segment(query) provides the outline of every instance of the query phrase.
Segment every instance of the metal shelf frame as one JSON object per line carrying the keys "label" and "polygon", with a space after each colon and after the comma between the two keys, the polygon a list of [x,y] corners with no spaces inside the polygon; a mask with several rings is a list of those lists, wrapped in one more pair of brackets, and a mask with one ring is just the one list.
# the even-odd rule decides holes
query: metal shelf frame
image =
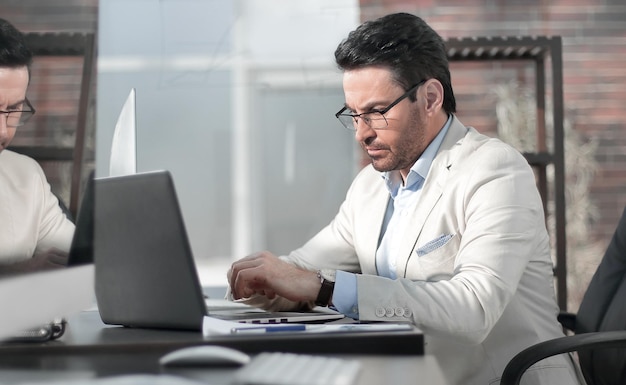
{"label": "metal shelf frame", "polygon": [[[554,200],[555,232],[555,260],[554,273],[556,280],[557,302],[562,311],[567,311],[566,229],[565,192],[564,135],[563,65],[562,58],[562,40],[560,36],[540,36],[536,37],[523,36],[519,37],[500,37],[450,38],[445,41],[450,62],[469,61],[531,61],[535,62],[536,80],[535,88],[536,94],[537,122],[537,152],[523,154],[537,173],[539,191],[544,205],[544,212],[548,213],[549,185],[546,169],[551,163],[554,168],[554,175],[552,196]],[[546,69],[550,70],[552,83],[553,139],[552,149],[548,149],[546,130]]]}
{"label": "metal shelf frame", "polygon": [[10,148],[15,151],[27,155],[39,161],[72,161],[72,168],[69,209],[72,215],[76,218],[79,202],[82,171],[85,155],[85,135],[88,122],[88,112],[92,89],[93,78],[95,74],[96,42],[94,33],[38,33],[33,32],[25,34],[26,43],[35,56],[83,56],[83,63],[77,121],[73,148],[30,146],[15,146]]}

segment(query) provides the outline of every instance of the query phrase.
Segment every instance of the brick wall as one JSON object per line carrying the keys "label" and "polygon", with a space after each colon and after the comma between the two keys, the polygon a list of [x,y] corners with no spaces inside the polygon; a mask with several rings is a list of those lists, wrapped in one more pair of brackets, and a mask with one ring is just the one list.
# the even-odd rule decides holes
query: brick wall
{"label": "brick wall", "polygon": [[98,0],[0,0],[0,17],[8,20],[23,32],[54,32],[58,31],[69,32],[94,32],[97,27],[97,20]]}

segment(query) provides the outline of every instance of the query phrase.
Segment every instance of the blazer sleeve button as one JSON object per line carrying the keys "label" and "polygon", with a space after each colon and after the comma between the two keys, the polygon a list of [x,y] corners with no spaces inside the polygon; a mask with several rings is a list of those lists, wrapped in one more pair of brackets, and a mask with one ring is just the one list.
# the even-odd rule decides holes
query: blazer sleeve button
{"label": "blazer sleeve button", "polygon": [[378,317],[384,317],[385,315],[385,309],[382,307],[377,307],[375,310],[375,315]]}

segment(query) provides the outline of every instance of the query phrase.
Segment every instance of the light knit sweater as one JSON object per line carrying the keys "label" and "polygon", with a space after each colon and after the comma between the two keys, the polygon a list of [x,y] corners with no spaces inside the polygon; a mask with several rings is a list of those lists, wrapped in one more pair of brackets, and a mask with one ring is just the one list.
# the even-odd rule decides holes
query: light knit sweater
{"label": "light knit sweater", "polygon": [[69,251],[74,230],[74,225],[65,215],[58,204],[58,200],[52,192],[43,171],[37,162],[30,158],[5,149],[0,154],[0,264],[7,264],[31,258],[34,253],[54,248],[67,252]]}

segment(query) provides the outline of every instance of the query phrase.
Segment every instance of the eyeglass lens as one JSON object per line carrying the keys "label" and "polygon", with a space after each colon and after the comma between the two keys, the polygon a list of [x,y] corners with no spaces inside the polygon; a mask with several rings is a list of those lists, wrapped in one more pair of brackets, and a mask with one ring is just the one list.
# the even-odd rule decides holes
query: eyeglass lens
{"label": "eyeglass lens", "polygon": [[27,101],[23,107],[19,110],[5,111],[0,111],[0,112],[6,116],[6,122],[7,126],[12,127],[16,127],[24,125],[34,114],[34,109],[31,107],[29,102]]}
{"label": "eyeglass lens", "polygon": [[340,114],[338,117],[342,124],[347,128],[355,131],[361,118],[365,124],[374,129],[379,129],[387,127],[387,121],[383,114],[378,111],[369,112],[357,115],[345,114]]}

